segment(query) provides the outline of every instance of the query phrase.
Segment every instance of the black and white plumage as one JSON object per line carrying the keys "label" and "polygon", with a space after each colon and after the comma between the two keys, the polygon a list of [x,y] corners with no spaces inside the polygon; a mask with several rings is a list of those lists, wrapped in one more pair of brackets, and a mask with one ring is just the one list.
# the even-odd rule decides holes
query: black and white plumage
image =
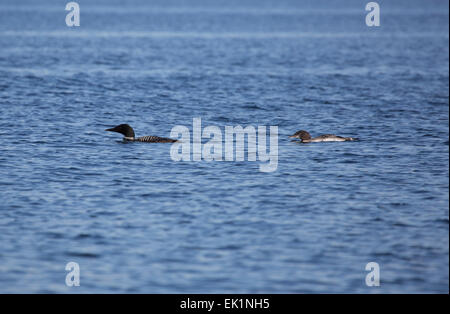
{"label": "black and white plumage", "polygon": [[300,139],[302,143],[323,142],[334,142],[353,141],[358,140],[358,138],[346,137],[337,136],[333,134],[326,134],[322,135],[312,138],[310,134],[307,131],[301,130],[288,137],[293,138],[298,138]]}
{"label": "black and white plumage", "polygon": [[133,128],[127,124],[121,124],[119,125],[109,129],[104,130],[108,131],[120,133],[124,135],[124,141],[142,142],[159,143],[171,143],[176,142],[178,141],[170,138],[169,138],[154,136],[149,136],[135,137],[135,134]]}

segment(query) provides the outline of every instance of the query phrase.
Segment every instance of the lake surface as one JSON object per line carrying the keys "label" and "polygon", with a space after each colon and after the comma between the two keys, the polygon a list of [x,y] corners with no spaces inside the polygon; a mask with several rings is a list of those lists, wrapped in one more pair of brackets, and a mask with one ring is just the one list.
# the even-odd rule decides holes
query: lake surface
{"label": "lake surface", "polygon": [[[365,1],[194,1],[80,1],[81,26],[70,28],[65,25],[66,12],[61,1],[1,1],[0,10],[0,293],[295,293],[449,293],[449,13],[447,1],[381,1],[381,27],[365,26]],[[123,122],[132,125],[138,135],[169,136],[172,128],[181,124],[191,129],[194,117],[201,118],[203,126],[278,126],[278,166],[275,172],[259,172],[260,161],[173,161],[170,156],[171,144],[121,143],[121,135],[103,130]],[[314,136],[325,133],[359,137],[360,142],[299,144],[287,136],[303,128]],[[365,265],[371,261],[380,264],[380,287],[367,287]],[[66,263],[78,262],[81,274],[79,287],[66,287]]]}

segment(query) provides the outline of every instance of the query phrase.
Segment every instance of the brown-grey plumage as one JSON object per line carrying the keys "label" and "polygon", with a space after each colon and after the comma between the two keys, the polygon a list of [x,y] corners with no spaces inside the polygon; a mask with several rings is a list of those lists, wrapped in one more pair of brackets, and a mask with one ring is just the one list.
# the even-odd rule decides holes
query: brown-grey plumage
{"label": "brown-grey plumage", "polygon": [[121,124],[119,125],[109,129],[104,130],[108,131],[120,133],[124,135],[124,140],[127,141],[145,142],[158,143],[171,143],[176,142],[178,141],[170,138],[169,138],[154,136],[147,136],[137,137],[136,139],[135,134],[133,128],[127,124]]}
{"label": "brown-grey plumage", "polygon": [[333,134],[326,134],[322,135],[312,138],[310,134],[307,131],[301,130],[288,137],[293,138],[298,138],[300,139],[302,143],[321,142],[336,142],[349,141],[353,141],[358,140],[358,138],[346,137],[337,136]]}

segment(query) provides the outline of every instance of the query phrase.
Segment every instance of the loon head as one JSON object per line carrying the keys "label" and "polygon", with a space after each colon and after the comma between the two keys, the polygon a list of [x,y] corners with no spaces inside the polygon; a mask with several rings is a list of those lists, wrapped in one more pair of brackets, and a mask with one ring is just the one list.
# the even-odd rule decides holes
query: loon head
{"label": "loon head", "polygon": [[130,138],[134,138],[135,136],[135,134],[133,128],[127,124],[121,124],[119,125],[109,129],[104,130],[107,131],[108,131],[120,133],[124,135],[125,137]]}
{"label": "loon head", "polygon": [[294,135],[288,136],[291,138],[298,138],[302,140],[310,140],[311,138],[310,134],[307,131],[301,130],[293,134]]}

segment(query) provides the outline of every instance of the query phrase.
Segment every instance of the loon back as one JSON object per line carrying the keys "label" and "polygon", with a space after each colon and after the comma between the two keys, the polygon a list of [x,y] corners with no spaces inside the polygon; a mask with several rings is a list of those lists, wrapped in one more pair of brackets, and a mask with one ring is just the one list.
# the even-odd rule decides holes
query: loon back
{"label": "loon back", "polygon": [[177,142],[179,141],[169,138],[154,136],[143,136],[141,137],[135,138],[131,141],[143,142],[162,143],[170,143]]}
{"label": "loon back", "polygon": [[351,141],[358,140],[357,138],[337,136],[333,134],[326,134],[322,135],[312,138],[310,134],[307,131],[301,130],[288,137],[293,138],[299,138],[303,143],[320,142],[336,142]]}
{"label": "loon back", "polygon": [[177,140],[172,139],[163,137],[153,136],[147,136],[137,137],[136,139],[135,134],[133,128],[127,124],[121,124],[119,125],[109,129],[104,130],[107,131],[120,133],[124,135],[124,140],[127,141],[143,142],[160,143],[170,143],[177,142]]}

